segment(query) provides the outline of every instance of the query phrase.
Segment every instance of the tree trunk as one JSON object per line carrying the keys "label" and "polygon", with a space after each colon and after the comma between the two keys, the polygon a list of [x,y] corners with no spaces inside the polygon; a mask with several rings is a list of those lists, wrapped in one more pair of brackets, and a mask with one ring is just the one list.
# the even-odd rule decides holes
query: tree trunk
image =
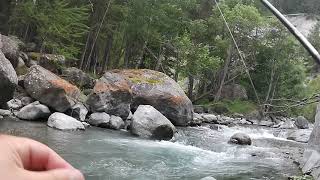
{"label": "tree trunk", "polygon": [[82,52],[81,61],[79,68],[83,70],[84,67],[82,66],[84,66],[86,54],[90,39],[91,31],[89,31],[86,42],[83,53]]}
{"label": "tree trunk", "polygon": [[125,49],[125,51],[124,64],[124,68],[128,68],[129,64],[129,59],[131,55],[131,46],[128,42]]}
{"label": "tree trunk", "polygon": [[233,45],[230,45],[228,50],[227,57],[224,64],[223,75],[220,81],[220,84],[214,100],[215,101],[219,101],[220,99],[221,94],[224,84],[229,68],[229,65],[231,61],[233,52]]}
{"label": "tree trunk", "polygon": [[273,85],[274,78],[275,72],[275,67],[274,63],[275,65],[275,60],[273,60],[272,65],[272,70],[270,76],[270,80],[267,94],[266,95],[265,103],[266,103],[270,100],[269,99]]}
{"label": "tree trunk", "polygon": [[137,63],[135,67],[137,69],[141,68],[144,63],[144,58],[143,58],[145,54],[146,44],[148,43],[144,42],[142,45],[141,52],[138,59]]}
{"label": "tree trunk", "polygon": [[156,71],[159,71],[161,66],[162,62],[164,59],[165,58],[163,54],[163,52],[161,49],[160,55],[157,59],[156,65],[155,68]]}
{"label": "tree trunk", "polygon": [[11,0],[1,0],[0,3],[0,24],[1,24],[0,28],[0,32],[3,32],[1,33],[7,35],[9,32],[9,26],[8,24],[11,11],[10,9],[11,7]]}
{"label": "tree trunk", "polygon": [[100,74],[102,74],[105,72],[106,68],[106,65],[109,63],[111,48],[112,50],[113,38],[110,34],[110,36],[108,36],[107,44],[105,49],[104,58],[103,58],[104,60],[102,64]]}

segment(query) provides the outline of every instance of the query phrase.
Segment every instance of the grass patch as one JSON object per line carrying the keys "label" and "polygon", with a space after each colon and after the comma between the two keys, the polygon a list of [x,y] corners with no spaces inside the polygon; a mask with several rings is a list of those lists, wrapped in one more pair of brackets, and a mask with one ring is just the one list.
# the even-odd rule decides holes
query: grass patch
{"label": "grass patch", "polygon": [[243,115],[245,115],[257,110],[257,105],[254,103],[250,101],[238,100],[224,100],[216,102],[210,102],[207,100],[202,100],[198,102],[197,105],[202,105],[211,109],[212,109],[218,113],[227,114],[231,115],[235,113],[245,114]]}

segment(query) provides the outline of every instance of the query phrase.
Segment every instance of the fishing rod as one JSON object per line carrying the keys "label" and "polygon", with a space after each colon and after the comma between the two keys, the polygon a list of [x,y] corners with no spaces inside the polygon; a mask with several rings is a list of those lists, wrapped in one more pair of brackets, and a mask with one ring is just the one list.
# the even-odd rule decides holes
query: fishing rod
{"label": "fishing rod", "polygon": [[316,63],[320,64],[320,55],[319,53],[314,47],[307,39],[292,23],[279,11],[267,0],[261,0],[262,2],[284,25],[300,42],[304,47],[310,54],[316,62]]}

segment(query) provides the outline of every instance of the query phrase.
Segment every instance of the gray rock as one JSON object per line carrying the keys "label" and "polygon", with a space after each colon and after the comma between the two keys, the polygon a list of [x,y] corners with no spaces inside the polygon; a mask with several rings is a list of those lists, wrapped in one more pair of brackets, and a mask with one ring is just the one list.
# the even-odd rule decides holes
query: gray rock
{"label": "gray rock", "polygon": [[6,116],[11,116],[12,114],[13,113],[9,110],[0,109],[0,115],[3,116],[8,117]]}
{"label": "gray rock", "polygon": [[223,88],[221,92],[221,98],[226,99],[234,100],[237,99],[242,99],[247,100],[248,98],[246,89],[242,86],[238,84],[229,84],[231,85],[227,85],[223,86]]}
{"label": "gray rock", "polygon": [[74,67],[70,67],[72,68],[68,68],[62,71],[62,77],[68,81],[76,85],[80,88],[92,89],[94,86],[94,79],[90,76],[81,70]]}
{"label": "gray rock", "polygon": [[29,60],[28,68],[29,67],[31,67],[35,65],[38,65],[38,61],[33,60]]}
{"label": "gray rock", "polygon": [[199,180],[216,180],[216,179],[210,176],[206,177],[205,177]]}
{"label": "gray rock", "polygon": [[25,106],[34,102],[34,99],[30,97],[26,96],[27,97],[22,97],[21,100],[23,106]]}
{"label": "gray rock", "polygon": [[295,124],[293,123],[295,122],[289,119],[288,118],[285,122],[281,123],[280,127],[278,128],[283,129],[292,129],[296,128]]}
{"label": "gray rock", "polygon": [[17,116],[19,119],[28,120],[45,120],[49,117],[51,113],[48,107],[39,103],[38,101],[32,103],[28,105],[27,105],[21,109],[20,110],[17,114]]}
{"label": "gray rock", "polygon": [[127,80],[116,74],[110,73],[106,73],[103,77],[99,79],[96,83],[92,93],[88,96],[88,100],[86,102],[92,112],[105,112],[108,114],[118,116],[126,120],[130,112],[130,105],[132,102],[132,92],[128,83]]}
{"label": "gray rock", "polygon": [[298,130],[293,130],[288,132],[287,137],[288,140],[291,140],[304,143],[308,143],[310,136],[312,131],[308,129],[300,129]]}
{"label": "gray rock", "polygon": [[133,115],[131,111],[130,110],[128,117],[127,116],[126,120],[132,120],[133,119]]}
{"label": "gray rock", "polygon": [[7,107],[10,109],[17,110],[23,107],[23,105],[21,101],[22,100],[17,99],[13,99],[7,102]]}
{"label": "gray rock", "polygon": [[4,117],[0,115],[0,119],[3,119]]}
{"label": "gray rock", "polygon": [[66,113],[66,114],[71,116],[72,117],[76,118],[76,119],[81,121],[85,121],[86,117],[86,116],[88,113],[88,109],[81,103],[77,103],[77,104],[71,107],[71,109],[69,109]]}
{"label": "gray rock", "polygon": [[202,117],[204,122],[211,123],[217,123],[218,121],[218,117],[216,115],[210,114],[203,114]]}
{"label": "gray rock", "polygon": [[319,179],[320,177],[320,142],[320,104],[318,104],[316,112],[315,121],[314,127],[309,139],[308,146],[305,150],[303,158],[303,161],[301,165],[302,169],[304,173],[311,172],[312,176],[316,179]]}
{"label": "gray rock", "polygon": [[235,113],[231,116],[234,118],[244,118],[245,116],[243,114],[237,113]]}
{"label": "gray rock", "polygon": [[303,156],[303,163],[301,164],[302,170],[302,171],[305,175],[307,173],[308,175],[311,171],[311,175],[317,180],[320,178],[320,169],[319,171],[320,163],[320,155],[319,151],[310,149],[306,149]]}
{"label": "gray rock", "polygon": [[193,106],[191,101],[186,95],[177,82],[176,82],[171,78],[163,73],[155,71],[149,70],[143,69],[145,70],[124,70],[118,73],[122,75],[127,79],[129,79],[129,84],[131,84],[131,88],[133,96],[133,101],[132,108],[135,109],[140,105],[145,105],[147,104],[152,106],[160,112],[172,122],[172,124],[179,126],[187,126],[189,122],[193,120]]}
{"label": "gray rock", "polygon": [[135,109],[140,105],[148,104],[153,106],[170,120],[174,125],[185,126],[192,120],[193,112],[193,108],[192,103],[188,97],[186,96],[184,92],[176,82],[165,74],[155,71],[143,69],[144,70],[115,70],[105,73],[103,77],[95,84],[94,91],[89,97],[87,103],[89,105],[93,112],[100,112],[102,111],[114,115],[119,116],[123,119],[127,118],[129,114],[130,108]]}
{"label": "gray rock", "polygon": [[4,54],[0,51],[0,95],[0,107],[5,107],[6,102],[12,99],[16,88],[18,83],[18,78],[16,73],[11,63],[5,58]]}
{"label": "gray rock", "polygon": [[110,120],[110,115],[107,114],[107,113],[101,112],[103,113],[94,113],[89,116],[88,123],[93,126],[102,127],[107,128],[109,126]]}
{"label": "gray rock", "polygon": [[24,88],[24,81],[25,75],[21,75],[19,76],[18,77],[18,85],[23,88]]}
{"label": "gray rock", "polygon": [[21,57],[19,57],[18,60],[17,68],[21,68],[26,66],[25,63]]}
{"label": "gray rock", "polygon": [[57,112],[53,114],[49,117],[47,124],[50,127],[55,128],[61,130],[84,130],[85,128],[83,124],[79,121],[74,118],[69,116],[62,113],[59,113]]}
{"label": "gray rock", "polygon": [[90,124],[86,122],[81,122],[84,126],[86,128],[90,126]]}
{"label": "gray rock", "polygon": [[31,97],[50,107],[59,112],[64,112],[74,106],[78,102],[80,98],[81,92],[77,87],[62,79],[56,75],[45,69],[40,66],[32,66],[29,71],[25,76],[24,85],[26,90]]}
{"label": "gray rock", "polygon": [[309,128],[309,124],[308,120],[304,117],[302,116],[301,116],[297,117],[297,119],[295,120],[295,124],[297,128],[302,129],[307,129]]}
{"label": "gray rock", "polygon": [[[34,52],[27,53],[30,58],[37,61],[36,63],[46,69],[53,73],[57,74],[61,74],[62,70],[62,68],[65,64],[65,58],[63,55],[49,54],[38,53]],[[32,61],[30,59],[29,64],[30,66],[32,62]]]}
{"label": "gray rock", "polygon": [[176,131],[176,130],[173,124],[163,115],[153,107],[149,105],[140,105],[136,111],[133,116],[133,119],[131,125],[131,130],[132,134],[145,138],[149,138],[161,140],[171,140],[174,135]]}
{"label": "gray rock", "polygon": [[110,121],[109,128],[117,130],[119,130],[123,128],[124,128],[125,124],[123,120],[119,117],[118,116],[114,116],[112,115],[110,119]]}
{"label": "gray rock", "polygon": [[251,120],[255,120],[256,121],[260,119],[261,117],[261,113],[260,115],[259,111],[255,110],[246,115],[246,119]]}
{"label": "gray rock", "polygon": [[131,126],[132,120],[126,120],[125,122],[124,129],[128,131],[131,130]]}
{"label": "gray rock", "polygon": [[229,143],[243,145],[251,145],[252,143],[251,138],[247,135],[243,133],[237,133],[235,134],[230,138]]}
{"label": "gray rock", "polygon": [[205,113],[205,111],[203,107],[204,106],[198,106],[200,105],[196,106],[198,105],[194,105],[194,112],[197,113],[201,114]]}
{"label": "gray rock", "polygon": [[19,55],[22,60],[23,60],[24,64],[28,63],[29,62],[29,58],[27,54],[23,52],[20,52]]}
{"label": "gray rock", "polygon": [[264,120],[260,121],[258,124],[261,126],[271,127],[274,126],[274,123],[270,121]]}
{"label": "gray rock", "polygon": [[0,40],[2,43],[2,48],[0,49],[8,60],[9,60],[14,68],[17,67],[18,63],[18,62],[20,47],[23,43],[15,37],[11,37],[5,36],[0,34]]}
{"label": "gray rock", "polygon": [[193,118],[193,120],[188,124],[191,126],[200,126],[204,120],[202,116],[203,115],[197,114],[199,113],[194,113]]}

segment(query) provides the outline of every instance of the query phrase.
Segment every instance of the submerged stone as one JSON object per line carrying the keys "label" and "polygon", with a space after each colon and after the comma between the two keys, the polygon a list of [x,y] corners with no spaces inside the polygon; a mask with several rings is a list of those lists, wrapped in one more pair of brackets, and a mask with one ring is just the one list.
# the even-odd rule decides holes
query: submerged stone
{"label": "submerged stone", "polygon": [[251,145],[252,143],[251,138],[247,135],[243,133],[237,133],[233,135],[230,139],[229,143],[243,145]]}

